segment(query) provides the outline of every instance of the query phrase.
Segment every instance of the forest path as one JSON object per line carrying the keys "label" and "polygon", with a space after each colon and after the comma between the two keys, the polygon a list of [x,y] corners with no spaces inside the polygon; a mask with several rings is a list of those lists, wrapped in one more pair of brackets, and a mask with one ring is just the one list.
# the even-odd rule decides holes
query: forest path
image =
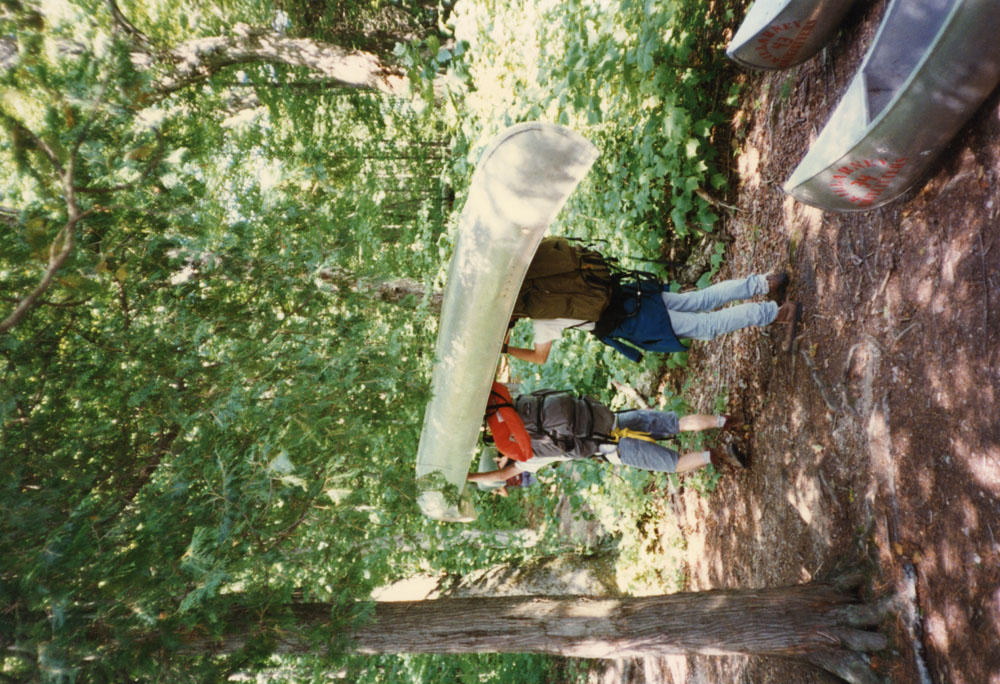
{"label": "forest path", "polygon": [[[695,343],[690,360],[695,410],[710,411],[719,392],[728,393],[730,409],[749,420],[752,469],[726,476],[708,499],[685,491],[679,513],[688,542],[689,588],[752,587],[808,581],[844,558],[870,557],[877,563],[876,591],[906,590],[910,570],[922,623],[916,640],[909,639],[902,618],[892,629],[895,645],[872,663],[895,684],[921,681],[919,654],[922,650],[929,680],[941,684],[1000,683],[1000,650],[986,646],[1000,643],[1000,316],[1000,297],[1000,93],[995,93],[952,142],[924,182],[885,208],[854,214],[824,213],[793,201],[779,187],[825,122],[858,65],[878,25],[884,3],[872,3],[854,12],[845,30],[823,55],[788,73],[751,74],[733,125],[739,151],[731,174],[738,211],[730,213],[723,229],[732,239],[721,278],[787,269],[792,277],[790,295],[805,306],[801,333],[791,354],[781,354],[765,329],[740,331],[710,343]],[[626,681],[705,683],[717,682],[830,682],[829,677],[801,666],[770,659],[692,658],[620,666]]]}

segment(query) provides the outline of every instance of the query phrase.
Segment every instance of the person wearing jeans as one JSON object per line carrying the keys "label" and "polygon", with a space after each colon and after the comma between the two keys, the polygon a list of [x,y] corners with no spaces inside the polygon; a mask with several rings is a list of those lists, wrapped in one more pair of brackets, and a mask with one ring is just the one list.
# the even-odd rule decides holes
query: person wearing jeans
{"label": "person wearing jeans", "polygon": [[[744,327],[776,325],[782,328],[781,349],[790,350],[801,314],[801,307],[797,302],[784,300],[789,278],[785,272],[767,275],[757,274],[739,279],[726,280],[703,289],[681,293],[670,292],[664,283],[652,291],[646,286],[623,302],[628,315],[612,332],[599,338],[635,362],[642,357],[641,349],[663,352],[685,351],[680,339],[709,340]],[[596,323],[566,318],[533,319],[534,339],[532,348],[504,347],[504,351],[521,360],[544,363],[547,359],[553,343],[566,329],[575,328],[593,332]],[[767,296],[768,301],[749,302],[727,307],[730,302],[750,299],[759,295]]]}
{"label": "person wearing jeans", "polygon": [[[716,428],[732,431],[742,427],[742,422],[732,416],[697,414],[680,417],[674,412],[644,409],[616,412],[613,433],[617,440],[598,445],[595,455],[602,457],[609,462],[653,471],[683,473],[698,469],[710,464],[719,469],[730,467],[741,469],[747,466],[746,458],[731,444],[681,454],[658,442],[683,432],[706,430]],[[502,482],[522,472],[536,473],[544,467],[556,463],[575,459],[568,454],[536,455],[524,461],[516,461],[500,458],[497,469],[467,474],[467,480],[481,485],[493,482]]]}

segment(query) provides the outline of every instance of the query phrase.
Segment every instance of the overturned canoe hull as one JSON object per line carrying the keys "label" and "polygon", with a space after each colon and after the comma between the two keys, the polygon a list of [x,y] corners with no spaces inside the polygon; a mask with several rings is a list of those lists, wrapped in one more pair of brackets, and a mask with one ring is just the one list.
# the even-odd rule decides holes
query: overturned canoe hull
{"label": "overturned canoe hull", "polygon": [[829,121],[784,186],[785,192],[802,202],[831,212],[870,210],[894,200],[920,178],[956,133],[1000,82],[1000,52],[996,42],[1000,32],[1000,3],[996,0],[892,0],[870,50]]}
{"label": "overturned canoe hull", "polygon": [[470,502],[460,497],[476,448],[488,396],[513,303],[537,246],[553,219],[598,156],[596,148],[574,131],[553,124],[525,123],[507,129],[484,151],[471,181],[467,200],[460,216],[454,253],[450,263],[442,307],[435,362],[432,377],[432,397],[426,410],[417,456],[416,471],[421,509],[429,516],[440,520],[467,521],[476,517]]}
{"label": "overturned canoe hull", "polygon": [[736,34],[727,47],[726,53],[729,58],[745,66],[756,69],[773,70],[789,68],[808,60],[823,48],[833,36],[844,16],[853,4],[853,0],[757,0],[748,11]]}

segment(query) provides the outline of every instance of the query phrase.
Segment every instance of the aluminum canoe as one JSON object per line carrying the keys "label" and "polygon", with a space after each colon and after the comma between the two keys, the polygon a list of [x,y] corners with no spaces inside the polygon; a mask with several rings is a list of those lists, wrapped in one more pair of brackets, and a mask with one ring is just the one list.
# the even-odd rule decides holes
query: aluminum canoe
{"label": "aluminum canoe", "polygon": [[725,52],[729,58],[745,66],[757,69],[773,70],[789,68],[805,61],[820,51],[831,39],[854,0],[755,0]]}
{"label": "aluminum canoe", "polygon": [[837,212],[869,210],[894,200],[921,177],[932,162],[1000,81],[1000,0],[892,0],[872,45],[833,114],[783,188],[802,203]]}
{"label": "aluminum canoe", "polygon": [[595,147],[576,132],[554,124],[523,123],[504,130],[483,153],[472,178],[466,202],[459,217],[454,251],[448,270],[431,382],[432,396],[426,409],[416,460],[418,502],[424,514],[440,520],[469,521],[476,516],[470,500],[461,495],[476,448],[488,396],[516,295],[539,243],[550,223],[599,155]]}

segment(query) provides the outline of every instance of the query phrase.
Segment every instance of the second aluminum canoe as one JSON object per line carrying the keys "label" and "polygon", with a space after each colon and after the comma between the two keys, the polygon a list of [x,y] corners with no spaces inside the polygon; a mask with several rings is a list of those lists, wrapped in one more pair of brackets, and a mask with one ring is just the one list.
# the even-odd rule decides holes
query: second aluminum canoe
{"label": "second aluminum canoe", "polygon": [[821,50],[832,37],[854,0],[757,0],[748,11],[736,34],[727,47],[726,53],[729,58],[751,68],[770,70],[789,68],[805,61]]}
{"label": "second aluminum canoe", "polygon": [[868,210],[892,201],[918,180],[945,146],[1000,81],[1000,0],[892,0],[873,44],[830,119],[784,186],[784,191],[803,203],[834,212]]}

